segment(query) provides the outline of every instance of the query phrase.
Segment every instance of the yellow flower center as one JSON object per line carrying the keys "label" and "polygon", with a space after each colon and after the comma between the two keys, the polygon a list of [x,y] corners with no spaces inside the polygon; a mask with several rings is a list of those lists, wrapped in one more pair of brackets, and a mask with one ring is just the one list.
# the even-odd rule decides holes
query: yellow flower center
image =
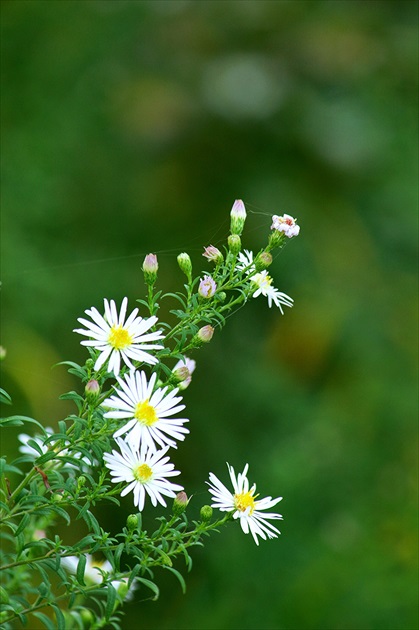
{"label": "yellow flower center", "polygon": [[118,350],[123,349],[132,344],[133,338],[126,329],[121,326],[112,326],[108,339],[108,343],[114,348]]}
{"label": "yellow flower center", "polygon": [[134,416],[140,423],[146,426],[151,426],[157,422],[159,418],[154,407],[149,404],[149,400],[147,399],[136,405]]}
{"label": "yellow flower center", "polygon": [[145,483],[151,479],[152,475],[152,470],[149,465],[145,464],[141,464],[136,467],[133,471],[134,478],[141,483]]}
{"label": "yellow flower center", "polygon": [[252,514],[255,508],[255,499],[253,496],[254,489],[252,489],[246,493],[236,494],[234,496],[234,500],[235,508],[240,511],[245,512],[250,506],[250,514]]}

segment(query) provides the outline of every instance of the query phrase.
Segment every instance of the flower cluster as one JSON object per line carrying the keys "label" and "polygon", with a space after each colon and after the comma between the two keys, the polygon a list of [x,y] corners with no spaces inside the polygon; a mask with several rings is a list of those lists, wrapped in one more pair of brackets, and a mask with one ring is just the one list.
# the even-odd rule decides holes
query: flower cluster
{"label": "flower cluster", "polygon": [[[225,254],[213,245],[205,246],[203,256],[215,266],[213,274],[204,274],[199,281],[192,280],[192,261],[185,251],[177,257],[179,267],[188,279],[188,306],[182,316],[182,324],[186,327],[190,320],[190,339],[188,343],[186,332],[178,340],[176,350],[181,357],[172,369],[166,382],[161,380],[159,368],[171,353],[170,348],[163,345],[169,342],[170,334],[165,337],[157,327],[153,290],[157,277],[158,265],[157,256],[151,253],[145,258],[143,269],[145,281],[149,288],[150,318],[141,318],[136,307],[127,318],[128,299],[124,297],[119,314],[113,300],[104,300],[104,316],[93,307],[85,312],[91,319],[81,318],[77,320],[85,327],[74,330],[89,339],[80,342],[94,352],[94,371],[99,374],[113,375],[116,380],[113,393],[101,401],[105,419],[114,423],[113,436],[116,448],[104,454],[103,459],[113,482],[122,484],[121,497],[133,492],[134,503],[142,512],[147,495],[153,505],[166,505],[165,497],[173,497],[184,488],[170,479],[180,474],[170,461],[168,451],[177,447],[190,431],[185,425],[189,419],[180,416],[185,409],[180,392],[190,384],[196,362],[183,355],[184,350],[196,348],[212,339],[215,326],[222,322],[222,313],[231,309],[249,297],[266,296],[270,308],[274,303],[283,314],[283,306],[292,307],[293,299],[273,286],[273,280],[266,269],[272,262],[271,250],[281,244],[281,239],[297,235],[300,229],[289,215],[273,216],[269,243],[256,257],[251,250],[241,251],[241,238],[247,214],[243,201],[235,200],[231,212],[230,234]],[[231,513],[234,519],[239,519],[244,533],[250,532],[255,540],[275,537],[279,532],[268,520],[282,518],[277,514],[263,514],[281,499],[257,499],[254,486],[248,485],[247,466],[236,478],[233,467],[229,466],[234,492],[230,493],[214,474],[210,473],[210,492],[213,498],[212,506]],[[228,291],[239,291],[239,298],[227,298]],[[153,370],[149,378],[144,368],[144,363]],[[200,321],[207,324],[198,329],[195,324]]]}

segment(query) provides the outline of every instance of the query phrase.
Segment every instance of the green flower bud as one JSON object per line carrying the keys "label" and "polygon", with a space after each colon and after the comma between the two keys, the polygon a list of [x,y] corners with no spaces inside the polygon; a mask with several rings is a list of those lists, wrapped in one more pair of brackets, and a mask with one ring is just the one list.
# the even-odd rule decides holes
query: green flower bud
{"label": "green flower bud", "polygon": [[176,516],[178,516],[182,514],[185,510],[188,504],[189,500],[186,493],[182,491],[177,494],[173,502],[172,513]]}
{"label": "green flower bud", "polygon": [[255,264],[256,271],[260,272],[264,270],[271,265],[273,259],[271,254],[269,252],[265,251],[258,255],[256,259]]}
{"label": "green flower bud", "polygon": [[200,514],[201,520],[204,522],[208,522],[212,517],[213,511],[212,507],[208,505],[203,505],[205,506],[201,507]]}
{"label": "green flower bud", "polygon": [[146,284],[152,286],[155,282],[157,278],[158,265],[157,256],[153,254],[149,254],[145,257],[142,269],[144,274],[144,277]]}
{"label": "green flower bud", "polygon": [[239,235],[235,234],[231,234],[228,238],[228,244],[230,252],[234,255],[236,255],[240,252],[241,248],[241,240]]}
{"label": "green flower bud", "polygon": [[81,475],[77,480],[77,485],[78,489],[80,489],[85,485],[86,481],[86,477],[83,475]]}
{"label": "green flower bud", "polygon": [[130,531],[134,531],[138,526],[138,515],[136,514],[130,514],[127,518],[126,525],[127,523],[127,529]]}
{"label": "green flower bud", "polygon": [[190,257],[187,253],[182,253],[178,255],[177,260],[179,266],[181,270],[187,277],[189,281],[191,280],[192,270],[192,265]]}
{"label": "green flower bud", "polygon": [[224,302],[227,296],[227,295],[224,291],[217,293],[217,297],[220,302]]}

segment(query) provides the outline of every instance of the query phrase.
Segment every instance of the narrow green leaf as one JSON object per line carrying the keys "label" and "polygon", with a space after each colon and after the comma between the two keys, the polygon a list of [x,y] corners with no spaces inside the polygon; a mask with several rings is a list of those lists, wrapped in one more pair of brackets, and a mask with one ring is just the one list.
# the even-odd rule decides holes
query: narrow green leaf
{"label": "narrow green leaf", "polygon": [[15,533],[16,536],[18,536],[25,528],[29,522],[30,518],[29,514],[25,514],[21,520]]}
{"label": "narrow green leaf", "polygon": [[49,618],[44,614],[40,612],[34,612],[33,615],[39,619],[45,626],[48,630],[55,630],[55,625],[51,619]]}
{"label": "narrow green leaf", "polygon": [[59,607],[55,604],[51,604],[51,605],[54,610],[56,616],[57,624],[57,629],[60,630],[66,630],[66,626],[65,619],[63,613]]}
{"label": "narrow green leaf", "polygon": [[6,404],[12,404],[12,400],[10,396],[4,389],[0,388],[0,402]]}
{"label": "narrow green leaf", "polygon": [[107,589],[107,599],[105,611],[105,617],[108,622],[114,610],[116,599],[117,594],[116,589],[111,585],[113,584],[108,584]]}
{"label": "narrow green leaf", "polygon": [[77,566],[76,575],[77,580],[82,586],[86,586],[85,582],[84,581],[84,574],[87,560],[86,556],[82,554],[79,558],[79,561]]}
{"label": "narrow green leaf", "polygon": [[180,583],[182,590],[183,594],[187,593],[186,592],[186,583],[183,577],[180,572],[175,569],[171,566],[165,565],[163,565],[163,568],[173,573]]}
{"label": "narrow green leaf", "polygon": [[137,577],[136,580],[141,583],[145,585],[148,588],[154,593],[152,600],[155,601],[159,598],[159,589],[157,585],[153,582],[145,578],[141,577]]}

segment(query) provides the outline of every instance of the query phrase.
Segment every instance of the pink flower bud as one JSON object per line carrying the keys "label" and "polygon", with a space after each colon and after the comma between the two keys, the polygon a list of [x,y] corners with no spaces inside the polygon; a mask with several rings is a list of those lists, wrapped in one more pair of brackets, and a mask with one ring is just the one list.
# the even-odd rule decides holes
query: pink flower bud
{"label": "pink flower bud", "polygon": [[206,343],[210,342],[213,336],[214,330],[214,328],[210,325],[206,325],[199,330],[197,334],[198,339],[203,342]]}
{"label": "pink flower bud", "polygon": [[240,236],[243,230],[244,225],[246,218],[246,213],[245,206],[242,200],[236,200],[234,203],[230,213],[231,219],[231,224],[230,228],[231,234],[236,234]]}
{"label": "pink flower bud", "polygon": [[204,248],[205,250],[203,254],[202,255],[210,261],[216,263],[221,263],[223,260],[223,255],[219,249],[214,246],[210,245],[210,246]]}

